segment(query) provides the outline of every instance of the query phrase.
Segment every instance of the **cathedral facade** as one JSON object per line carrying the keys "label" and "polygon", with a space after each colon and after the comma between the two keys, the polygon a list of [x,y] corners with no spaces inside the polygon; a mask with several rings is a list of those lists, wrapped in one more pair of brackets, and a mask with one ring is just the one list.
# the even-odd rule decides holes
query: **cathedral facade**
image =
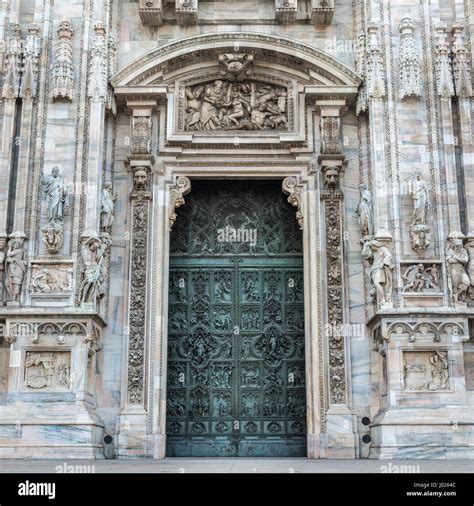
{"label": "cathedral facade", "polygon": [[471,65],[474,48],[474,7],[471,0],[237,0],[8,0],[0,6],[0,458],[148,458],[213,456],[407,459],[474,458],[474,348],[471,325],[474,314],[474,118]]}

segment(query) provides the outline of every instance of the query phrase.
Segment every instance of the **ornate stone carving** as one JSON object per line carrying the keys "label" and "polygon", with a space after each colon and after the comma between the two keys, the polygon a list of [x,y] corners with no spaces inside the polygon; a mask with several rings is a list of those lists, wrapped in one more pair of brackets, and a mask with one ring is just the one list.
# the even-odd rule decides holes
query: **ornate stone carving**
{"label": "ornate stone carving", "polygon": [[415,292],[419,293],[426,292],[440,292],[440,273],[439,266],[436,264],[427,265],[420,263],[407,266],[402,276],[403,282],[403,292]]}
{"label": "ornate stone carving", "polygon": [[285,194],[289,195],[288,201],[291,205],[297,209],[296,217],[300,230],[303,230],[304,222],[301,203],[301,189],[298,185],[297,179],[294,177],[288,177],[283,180],[282,189]]}
{"label": "ornate stone carving", "polygon": [[94,30],[95,34],[93,38],[90,53],[88,88],[88,95],[93,102],[98,102],[105,101],[107,94],[107,52],[106,29],[105,24],[101,22],[94,23]]}
{"label": "ornate stone carving", "polygon": [[130,150],[131,154],[151,154],[151,148],[152,121],[150,115],[133,115],[131,121],[131,128],[132,132]]}
{"label": "ornate stone carving", "polygon": [[337,154],[342,152],[342,145],[340,137],[340,116],[322,116],[321,117],[321,154]]}
{"label": "ornate stone carving", "polygon": [[37,352],[27,351],[25,359],[25,369],[24,384],[25,388],[30,389],[46,391],[66,391],[70,390],[71,369],[71,356],[70,352]]}
{"label": "ornate stone carving", "polygon": [[296,18],[298,8],[297,4],[297,0],[275,0],[276,19],[284,23],[293,22]]}
{"label": "ornate stone carving", "polygon": [[374,236],[374,231],[373,201],[372,192],[368,190],[367,185],[363,183],[359,185],[360,199],[354,214],[358,217],[360,230],[363,241]]}
{"label": "ornate stone carving", "polygon": [[115,203],[119,195],[113,193],[113,188],[111,182],[106,182],[103,187],[101,194],[101,215],[100,228],[102,232],[111,233],[112,227],[114,221],[115,213]]}
{"label": "ornate stone carving", "polygon": [[185,91],[186,99],[186,108],[185,129],[197,131],[232,130],[286,130],[288,126],[287,88],[255,81],[234,82],[225,80],[215,80],[217,81],[187,87]]}
{"label": "ornate stone carving", "polygon": [[377,304],[381,307],[391,303],[392,299],[393,279],[393,270],[394,266],[392,254],[387,246],[381,242],[374,239],[366,242],[363,247],[362,252],[363,258],[367,261],[370,266],[370,278],[373,288],[371,295],[376,296]]}
{"label": "ornate stone carving", "polygon": [[69,196],[64,181],[60,175],[59,171],[59,167],[55,166],[52,170],[50,175],[43,178],[43,182],[44,190],[47,196],[48,210],[48,224],[42,228],[42,237],[48,252],[54,254],[59,252],[63,246],[64,230],[63,219],[69,207]]}
{"label": "ornate stone carving", "polygon": [[115,74],[117,70],[117,58],[118,44],[116,39],[111,33],[108,38],[108,66],[107,71],[108,83],[107,90],[106,109],[116,116],[117,109],[114,91],[110,83],[111,79]]}
{"label": "ornate stone carving", "polygon": [[185,26],[196,22],[198,18],[198,0],[176,0],[176,17],[179,24]]}
{"label": "ornate stone carving", "polygon": [[23,64],[22,76],[20,90],[20,96],[24,99],[31,99],[36,97],[37,90],[38,68],[38,62],[41,50],[40,29],[39,25],[33,23],[28,26],[28,34],[24,45]]}
{"label": "ornate stone carving", "polygon": [[453,63],[455,87],[456,95],[461,98],[470,98],[473,94],[471,74],[471,64],[468,51],[465,44],[465,26],[461,23],[454,23],[453,28],[453,48],[452,52],[453,56]]}
{"label": "ornate stone carving", "polygon": [[400,88],[400,99],[402,100],[407,97],[421,97],[420,67],[420,63],[414,37],[415,26],[412,20],[409,16],[405,16],[402,20],[399,29],[401,35],[400,46],[399,68]]}
{"label": "ornate stone carving", "polygon": [[2,97],[6,99],[14,99],[18,97],[20,92],[20,85],[22,61],[22,52],[21,29],[19,25],[15,24],[10,28],[6,42],[4,57],[3,78]]}
{"label": "ornate stone carving", "polygon": [[72,23],[68,20],[63,20],[58,27],[58,33],[59,41],[52,69],[52,79],[51,94],[53,99],[65,99],[72,101],[75,95],[74,84],[74,67],[72,53],[72,44],[71,40],[74,33]]}
{"label": "ornate stone carving", "polygon": [[340,168],[335,166],[329,165],[323,165],[321,171],[322,169],[323,181],[323,187],[326,192],[334,192],[340,190]]}
{"label": "ornate stone carving", "polygon": [[454,94],[454,86],[449,47],[447,39],[447,25],[443,23],[439,23],[435,26],[436,46],[436,66],[437,92],[440,97],[445,98],[451,98]]}
{"label": "ornate stone carving", "polygon": [[359,32],[357,39],[357,55],[355,65],[356,63],[356,70],[363,80],[359,88],[356,105],[356,114],[358,115],[363,112],[367,111],[368,107],[367,80],[367,59],[366,36],[365,32]]}
{"label": "ornate stone carving", "polygon": [[6,253],[6,247],[7,243],[5,238],[0,238],[0,305],[1,307],[4,303],[4,284],[3,280],[4,276],[4,265]]}
{"label": "ornate stone carving", "polygon": [[155,26],[163,24],[163,13],[162,0],[139,0],[139,13],[143,24]]}
{"label": "ornate stone carving", "polygon": [[404,382],[404,391],[430,391],[445,390],[449,388],[449,374],[448,351],[423,351],[403,352]]}
{"label": "ornate stone carving", "polygon": [[133,189],[132,196],[141,194],[146,193],[150,193],[150,175],[148,167],[144,166],[137,166],[133,168]]}
{"label": "ornate stone carving", "polygon": [[448,244],[446,256],[448,279],[448,284],[452,299],[455,304],[465,304],[467,291],[470,284],[470,279],[465,270],[469,261],[469,257],[467,252],[463,245],[463,238],[462,234],[456,233],[451,233],[448,239]]}
{"label": "ornate stone carving", "polygon": [[330,25],[332,22],[334,14],[334,0],[311,0],[311,19],[315,25]]}
{"label": "ornate stone carving", "polygon": [[417,251],[424,250],[430,245],[431,239],[431,231],[426,223],[427,219],[427,215],[430,207],[430,197],[428,183],[422,179],[420,174],[417,174],[416,179],[409,182],[408,187],[413,200],[413,208],[412,223],[410,229],[411,245],[413,249]]}
{"label": "ornate stone carving", "polygon": [[367,66],[367,91],[369,99],[379,99],[385,97],[386,93],[385,78],[385,73],[379,40],[379,26],[374,22],[368,23]]}
{"label": "ornate stone carving", "polygon": [[465,248],[468,253],[469,259],[467,270],[468,275],[470,280],[469,293],[470,300],[474,300],[474,239],[471,235],[467,240],[465,244]]}
{"label": "ornate stone carving", "polygon": [[73,271],[72,266],[65,266],[58,264],[50,264],[46,265],[42,264],[32,265],[32,270],[30,286],[30,292],[35,295],[58,294],[68,293],[72,291]]}
{"label": "ornate stone carving", "polygon": [[26,267],[27,263],[25,259],[24,244],[24,238],[11,238],[8,245],[8,249],[6,257],[6,281],[5,286],[9,302],[19,303],[20,301],[21,291],[26,271]]}
{"label": "ornate stone carving", "polygon": [[83,280],[80,287],[80,299],[81,303],[92,304],[99,298],[103,296],[102,286],[104,279],[104,261],[107,253],[111,245],[111,241],[106,238],[91,237],[84,238],[81,251],[83,266]]}
{"label": "ornate stone carving", "polygon": [[177,218],[176,209],[180,207],[185,204],[184,196],[190,192],[191,188],[191,184],[190,179],[184,176],[179,176],[176,181],[176,185],[170,189],[170,197],[169,220],[169,228],[171,231]]}
{"label": "ornate stone carving", "polygon": [[228,53],[219,55],[220,73],[221,77],[230,81],[241,81],[251,76],[253,68],[252,69],[254,56],[246,53]]}

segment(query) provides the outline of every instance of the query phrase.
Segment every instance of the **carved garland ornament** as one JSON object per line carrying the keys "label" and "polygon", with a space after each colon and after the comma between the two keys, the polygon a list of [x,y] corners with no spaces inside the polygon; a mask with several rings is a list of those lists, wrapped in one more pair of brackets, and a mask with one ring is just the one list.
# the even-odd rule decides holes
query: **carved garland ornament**
{"label": "carved garland ornament", "polygon": [[190,192],[191,188],[191,183],[188,177],[182,176],[177,178],[176,185],[170,189],[170,200],[169,223],[169,228],[171,231],[177,218],[176,209],[180,207],[185,204],[184,195],[186,195]]}

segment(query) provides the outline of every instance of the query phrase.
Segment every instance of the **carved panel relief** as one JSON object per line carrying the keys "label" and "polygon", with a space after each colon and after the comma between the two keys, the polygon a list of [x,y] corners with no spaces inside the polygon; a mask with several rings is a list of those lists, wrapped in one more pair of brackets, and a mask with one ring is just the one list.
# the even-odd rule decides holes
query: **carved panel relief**
{"label": "carved panel relief", "polygon": [[32,268],[30,287],[30,292],[35,295],[51,295],[56,294],[61,295],[72,292],[73,269],[72,265],[50,264],[34,264]]}
{"label": "carved panel relief", "polygon": [[66,391],[70,390],[70,384],[71,356],[70,352],[37,352],[27,351],[25,359],[24,387],[27,389],[49,391]]}
{"label": "carved panel relief", "polygon": [[403,352],[404,391],[436,391],[449,389],[449,376],[448,351],[418,351],[416,352]]}

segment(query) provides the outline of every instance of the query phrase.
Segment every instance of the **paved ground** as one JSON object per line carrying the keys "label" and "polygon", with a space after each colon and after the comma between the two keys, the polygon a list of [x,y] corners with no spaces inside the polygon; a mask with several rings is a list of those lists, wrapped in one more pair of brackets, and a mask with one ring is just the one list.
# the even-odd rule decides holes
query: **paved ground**
{"label": "paved ground", "polygon": [[60,460],[51,461],[29,460],[0,460],[0,473],[51,473],[64,472],[123,473],[265,473],[406,473],[473,473],[473,463],[469,460],[440,460],[434,461],[418,460],[414,461],[342,460],[321,460],[269,458],[240,459],[228,458],[214,459],[202,458],[198,459],[184,458],[168,458],[164,460],[143,460],[125,461],[121,460],[83,461],[72,460],[68,461]]}

